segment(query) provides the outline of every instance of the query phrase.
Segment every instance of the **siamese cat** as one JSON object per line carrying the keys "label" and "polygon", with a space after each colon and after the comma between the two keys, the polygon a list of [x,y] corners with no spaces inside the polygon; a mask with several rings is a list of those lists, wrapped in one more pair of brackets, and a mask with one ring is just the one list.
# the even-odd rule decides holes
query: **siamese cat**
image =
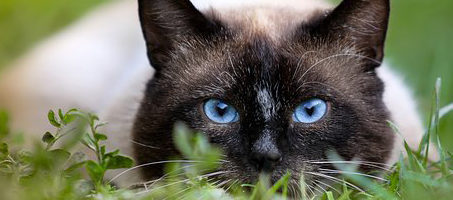
{"label": "siamese cat", "polygon": [[[295,183],[302,174],[309,184],[326,178],[318,175],[335,168],[327,162],[327,152],[334,151],[347,161],[360,161],[362,172],[377,170],[372,166],[383,166],[394,163],[401,153],[401,140],[387,124],[392,120],[400,129],[402,135],[414,149],[423,135],[423,130],[414,99],[400,77],[383,64],[385,39],[388,26],[390,6],[389,0],[344,0],[337,7],[320,0],[179,0],[138,0],[138,7],[134,0],[116,1],[97,10],[68,29],[44,42],[2,74],[0,81],[0,106],[9,110],[13,118],[13,127],[31,133],[41,134],[49,128],[43,115],[50,108],[78,108],[98,113],[109,123],[103,132],[109,133],[110,148],[120,148],[122,152],[134,157],[137,165],[166,160],[178,153],[173,144],[171,131],[175,122],[181,121],[193,129],[204,133],[212,143],[222,148],[226,158],[219,170],[231,171],[218,177],[251,182],[255,181],[260,173],[268,173],[274,182],[289,170]],[[151,165],[122,176],[117,179],[121,185],[157,178],[162,175],[162,165]]]}

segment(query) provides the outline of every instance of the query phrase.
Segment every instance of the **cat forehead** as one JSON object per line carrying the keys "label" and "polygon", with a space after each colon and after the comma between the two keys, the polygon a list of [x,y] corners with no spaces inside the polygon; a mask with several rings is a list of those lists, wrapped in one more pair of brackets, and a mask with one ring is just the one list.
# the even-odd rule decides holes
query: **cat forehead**
{"label": "cat forehead", "polygon": [[240,31],[239,33],[244,40],[253,39],[258,35],[262,37],[266,37],[273,42],[277,43],[286,37],[303,23],[308,23],[314,19],[316,19],[320,16],[325,15],[329,9],[325,6],[308,7],[308,9],[295,9],[288,6],[278,6],[274,7],[258,6],[246,6],[241,8],[227,9],[220,12],[213,10],[207,12],[208,16],[213,15],[229,27]]}
{"label": "cat forehead", "polygon": [[247,93],[251,91],[263,100],[280,96],[276,93],[280,85],[285,85],[286,89],[295,92],[305,83],[314,81],[323,83],[325,85],[339,85],[338,89],[343,85],[349,88],[354,87],[354,76],[363,73],[351,65],[361,65],[359,57],[354,56],[354,51],[348,48],[340,50],[328,45],[319,44],[315,41],[308,41],[304,44],[283,44],[279,46],[263,37],[255,37],[255,40],[244,41],[232,40],[217,42],[217,45],[200,41],[192,42],[185,51],[184,55],[179,55],[179,59],[173,59],[172,66],[166,74],[175,84],[184,87],[198,87],[194,94],[198,92],[202,94],[206,93],[223,95],[229,91],[237,91],[234,93]]}
{"label": "cat forehead", "polygon": [[278,43],[274,42],[272,39],[261,34],[255,34],[244,39],[241,33],[224,38],[217,38],[216,41],[197,38],[182,42],[178,45],[179,53],[174,54],[170,64],[172,66],[165,72],[174,73],[184,73],[183,77],[203,77],[207,76],[216,77],[220,79],[228,79],[228,72],[233,72],[235,76],[241,78],[250,77],[262,78],[261,73],[273,75],[285,72],[290,73],[303,73],[302,71],[312,67],[311,72],[323,73],[328,75],[330,71],[334,71],[336,75],[341,72],[348,74],[357,73],[357,67],[341,67],[345,65],[361,65],[360,56],[352,45],[349,45],[340,41],[322,41],[307,36],[303,42],[297,42],[291,39],[283,39]]}
{"label": "cat forehead", "polygon": [[[297,42],[292,37],[301,24],[307,24],[324,16],[328,9],[328,6],[319,6],[304,13],[288,7],[247,7],[237,8],[220,12],[213,9],[205,11],[205,15],[227,25],[229,33],[222,37],[208,39],[197,37],[181,41],[178,45],[179,53],[173,55],[167,75],[183,84],[194,85],[204,85],[200,80],[205,80],[207,85],[213,85],[224,88],[228,88],[238,82],[247,79],[255,84],[282,84],[290,82],[301,84],[311,78],[317,81],[321,78],[328,77],[338,80],[348,74],[356,74],[358,68],[350,67],[340,67],[344,65],[359,65],[358,58],[353,56],[356,52],[353,45],[349,45],[340,41],[329,41],[316,39],[307,35]],[[280,76],[286,73],[287,77],[291,75],[293,79],[272,79],[271,76]]]}

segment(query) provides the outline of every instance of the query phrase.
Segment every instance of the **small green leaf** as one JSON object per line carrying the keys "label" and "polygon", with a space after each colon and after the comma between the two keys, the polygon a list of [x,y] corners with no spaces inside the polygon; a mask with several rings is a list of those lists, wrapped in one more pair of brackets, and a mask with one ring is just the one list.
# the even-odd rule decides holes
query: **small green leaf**
{"label": "small green leaf", "polygon": [[94,125],[96,120],[97,122],[99,120],[98,116],[94,115],[96,114],[88,113],[88,117],[89,117],[90,124]]}
{"label": "small green leaf", "polygon": [[342,190],[341,196],[338,197],[338,200],[351,200],[350,195],[351,197],[351,193],[354,191],[348,189],[347,185],[344,183],[342,186],[343,192]]}
{"label": "small green leaf", "polygon": [[62,120],[64,124],[68,124],[71,123],[75,118],[76,120],[77,115],[73,114],[67,112],[64,116]]}
{"label": "small green leaf", "polygon": [[48,119],[51,125],[55,126],[53,127],[59,127],[57,128],[61,127],[61,124],[57,122],[56,117],[55,119],[55,114],[53,110],[49,110],[48,115]]}
{"label": "small green leaf", "polygon": [[7,113],[3,111],[0,110],[0,140],[7,136],[9,132],[8,124],[9,118]]}
{"label": "small green leaf", "polygon": [[33,155],[31,152],[27,151],[19,151],[17,155],[19,160],[23,162],[27,163],[31,162]]}
{"label": "small green leaf", "polygon": [[68,163],[67,166],[68,166],[65,171],[65,173],[70,173],[84,165],[86,162],[86,156],[84,153],[80,152],[75,152],[77,153],[72,154],[68,161],[66,162]]}
{"label": "small green leaf", "polygon": [[100,147],[100,151],[101,155],[105,155],[106,150],[106,146],[104,145]]}
{"label": "small green leaf", "polygon": [[175,144],[177,148],[185,157],[190,157],[192,154],[193,156],[193,148],[191,147],[190,140],[193,136],[187,127],[182,123],[177,123],[176,125],[175,123],[174,134],[173,133],[174,137]]}
{"label": "small green leaf", "polygon": [[416,157],[410,148],[406,141],[404,141],[404,147],[406,151],[408,160],[407,167],[411,170],[413,170],[419,172],[425,173],[425,170],[422,164]]}
{"label": "small green leaf", "polygon": [[4,143],[0,143],[0,158],[2,158],[6,157],[9,153],[8,144]]}
{"label": "small green leaf", "polygon": [[73,172],[78,169],[79,169],[85,164],[86,164],[87,161],[83,161],[81,162],[75,163],[71,165],[64,170],[64,172],[68,174],[69,173]]}
{"label": "small green leaf", "polygon": [[117,148],[117,150],[110,152],[104,155],[107,157],[111,157],[115,156],[119,154],[119,150]]}
{"label": "small green leaf", "polygon": [[69,110],[64,114],[66,115],[70,114],[79,110],[74,108]]}
{"label": "small green leaf", "polygon": [[326,193],[327,197],[328,200],[335,200],[335,199],[332,192],[331,191],[327,191]]}
{"label": "small green leaf", "polygon": [[93,161],[92,160],[88,160],[86,163],[86,167],[88,174],[92,180],[92,181],[96,183],[100,183],[102,181],[105,171],[100,165]]}
{"label": "small green leaf", "polygon": [[66,162],[69,158],[71,155],[68,151],[61,149],[56,149],[48,152],[50,153],[50,154],[55,160],[62,161]]}
{"label": "small green leaf", "polygon": [[109,158],[111,159],[108,159],[107,168],[108,169],[116,169],[125,168],[129,168],[133,166],[133,160],[130,158],[125,156],[117,155],[115,156]]}
{"label": "small green leaf", "polygon": [[55,141],[55,137],[49,132],[47,132],[43,135],[42,140],[43,142],[49,144]]}
{"label": "small green leaf", "polygon": [[108,139],[108,137],[104,134],[99,133],[95,133],[94,136],[96,140],[100,141],[104,141]]}
{"label": "small green leaf", "polygon": [[73,121],[75,117],[75,115],[72,115],[71,112],[77,111],[76,109],[72,109],[65,113],[60,109],[59,108],[58,113],[59,117],[61,122],[62,122],[62,124],[66,125]]}
{"label": "small green leaf", "polygon": [[95,147],[93,139],[92,139],[88,133],[84,133],[86,134],[83,134],[81,142],[83,144],[90,149],[94,151],[96,151],[96,147]]}
{"label": "small green leaf", "polygon": [[64,119],[64,115],[62,109],[58,109],[58,113],[60,120],[63,120]]}
{"label": "small green leaf", "polygon": [[453,154],[449,152],[446,153],[449,155],[448,161],[448,165],[451,171],[452,169],[453,171]]}
{"label": "small green leaf", "polygon": [[[284,186],[288,184],[289,179],[291,175],[288,171],[282,178],[281,178],[267,191],[265,196],[270,197],[274,195],[280,189],[285,190],[285,188]],[[266,197],[265,199],[267,199]]]}

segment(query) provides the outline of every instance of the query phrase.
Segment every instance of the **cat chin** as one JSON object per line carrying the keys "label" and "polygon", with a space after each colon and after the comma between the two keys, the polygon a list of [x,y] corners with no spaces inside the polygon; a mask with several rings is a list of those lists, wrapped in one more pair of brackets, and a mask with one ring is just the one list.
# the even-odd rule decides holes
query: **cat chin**
{"label": "cat chin", "polygon": [[[109,147],[120,148],[123,153],[132,156],[132,148],[131,131],[134,119],[142,98],[146,83],[152,76],[154,72],[149,66],[145,53],[145,48],[138,21],[135,1],[121,0],[101,7],[96,10],[75,24],[42,43],[19,60],[10,68],[2,73],[0,79],[0,106],[9,110],[13,118],[12,129],[24,131],[37,139],[47,130],[51,129],[44,114],[51,108],[59,108],[68,109],[74,107],[98,113],[102,120],[110,122],[101,132],[109,133],[110,141]],[[402,137],[406,139],[410,147],[416,148],[424,131],[417,108],[415,99],[401,77],[391,70],[389,65],[385,64],[378,69],[378,74],[385,84],[384,101],[391,113],[392,119],[400,129]],[[306,9],[311,11],[329,8],[329,4],[322,1],[308,0],[251,0],[246,3],[251,5],[257,3],[277,7],[291,6]],[[226,1],[212,0],[197,0],[194,5],[200,9],[209,8],[209,6],[229,8],[241,6],[245,4],[243,0],[230,0]],[[140,179],[137,171],[120,177],[118,181],[119,185],[126,186],[138,182]],[[395,163],[401,153],[402,139],[395,134],[396,138],[392,156],[387,163]],[[430,158],[436,161],[437,157],[435,151],[430,151]],[[118,172],[114,172],[108,175],[111,177]]]}

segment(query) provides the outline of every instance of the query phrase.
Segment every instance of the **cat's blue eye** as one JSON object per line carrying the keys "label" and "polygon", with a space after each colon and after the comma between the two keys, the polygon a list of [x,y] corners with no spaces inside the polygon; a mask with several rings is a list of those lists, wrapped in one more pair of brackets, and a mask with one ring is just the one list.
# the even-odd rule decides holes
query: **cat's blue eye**
{"label": "cat's blue eye", "polygon": [[303,102],[297,107],[293,115],[293,119],[295,122],[304,123],[314,123],[318,121],[326,114],[327,110],[327,103],[324,101],[320,99],[315,98]]}
{"label": "cat's blue eye", "polygon": [[205,115],[211,120],[214,122],[223,124],[237,122],[239,119],[239,115],[235,108],[221,100],[215,99],[211,99],[207,101],[206,101],[203,106]]}

